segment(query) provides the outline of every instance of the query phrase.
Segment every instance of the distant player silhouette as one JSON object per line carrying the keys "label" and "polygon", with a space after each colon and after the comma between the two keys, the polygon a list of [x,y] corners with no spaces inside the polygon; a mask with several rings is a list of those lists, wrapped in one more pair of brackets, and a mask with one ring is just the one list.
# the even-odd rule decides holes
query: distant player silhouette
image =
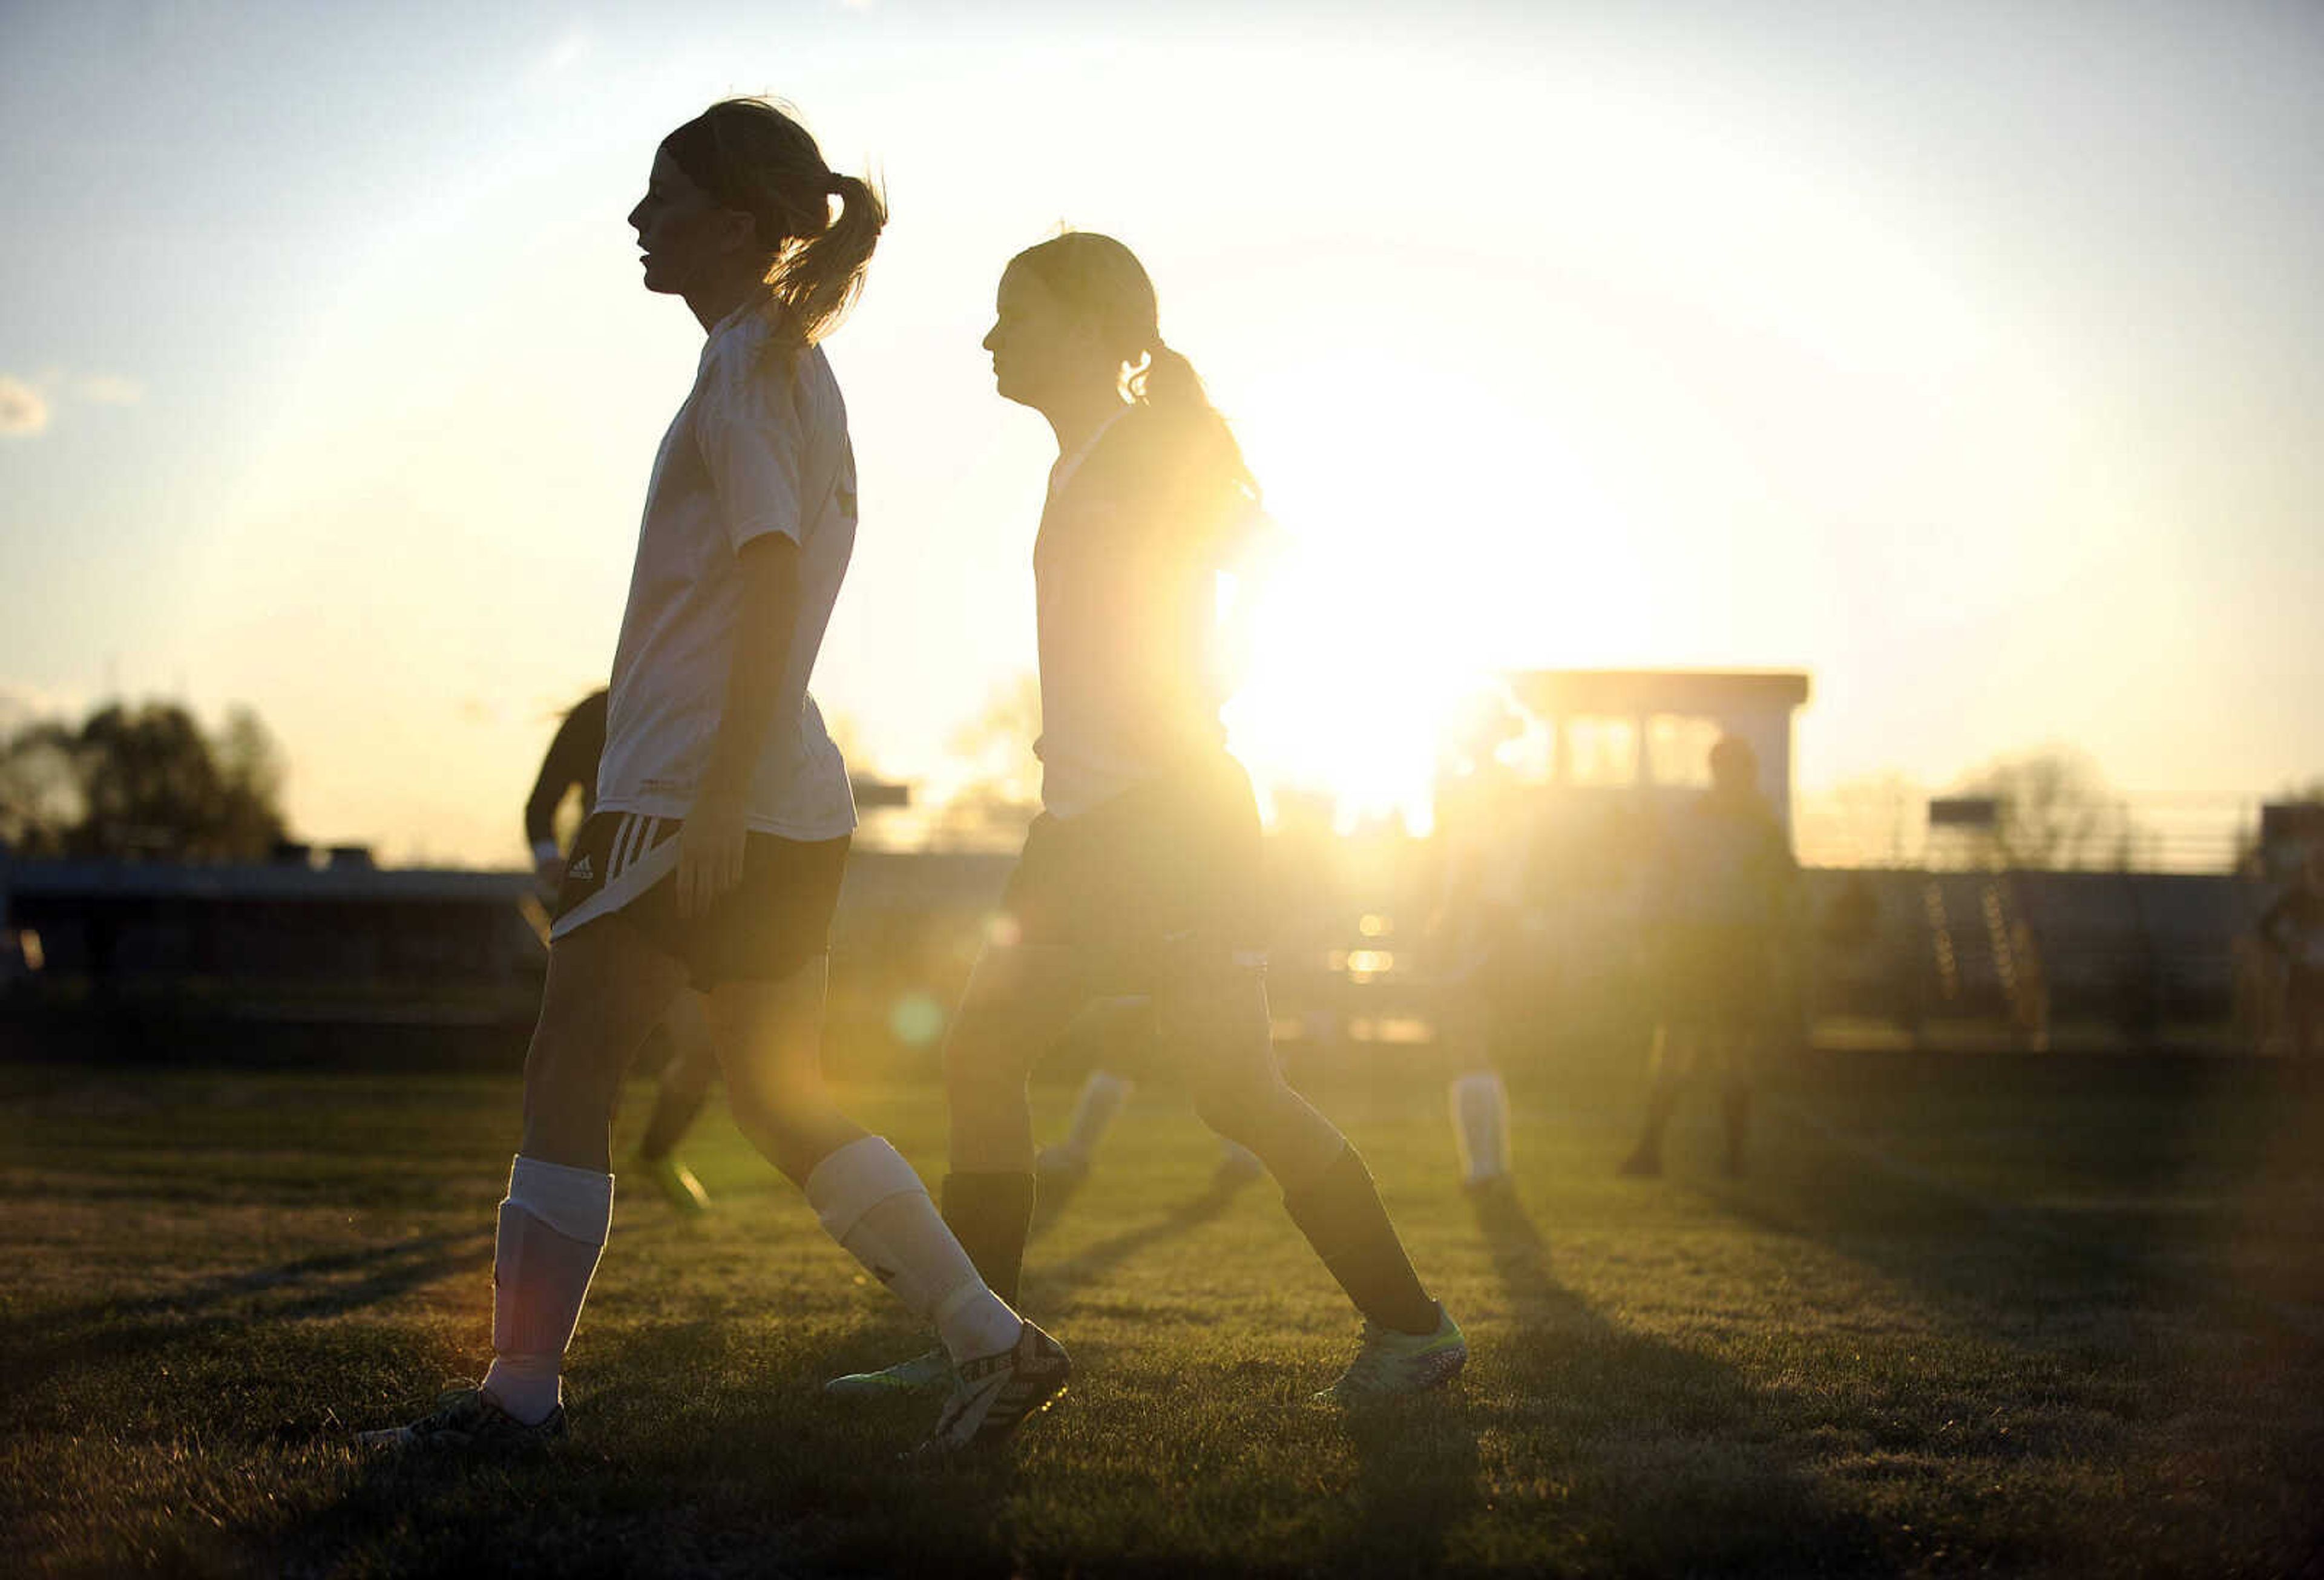
{"label": "distant player silhouette", "polygon": [[[701,994],[687,991],[673,999],[660,1028],[669,1043],[669,1059],[661,1070],[655,1105],[629,1162],[629,1172],[643,1174],[659,1195],[682,1212],[697,1213],[709,1207],[708,1195],[692,1171],[674,1156],[675,1148],[700,1114],[719,1069]],[[554,905],[568,857],[555,837],[557,814],[569,795],[577,794],[584,822],[595,810],[599,765],[604,749],[608,693],[602,688],[583,698],[564,718],[545,756],[524,811],[525,826],[545,904]]]}
{"label": "distant player silhouette", "polygon": [[1453,1059],[1456,1072],[1450,1088],[1450,1108],[1463,1188],[1474,1191],[1508,1186],[1512,1164],[1507,1091],[1494,1058],[1514,975],[1520,975],[1532,854],[1531,821],[1514,776],[1494,753],[1524,728],[1522,719],[1499,697],[1472,697],[1460,711],[1435,789],[1436,835],[1442,852],[1438,902],[1425,937],[1438,1039]]}
{"label": "distant player silhouette", "polygon": [[2291,1035],[2293,1056],[2306,1062],[2324,1049],[2324,847],[2310,847],[2292,882],[2264,909],[2255,928],[2261,943],[2282,962],[2283,1018]]}
{"label": "distant player silhouette", "polygon": [[1642,1134],[1621,1168],[1626,1175],[1650,1176],[1662,1172],[1664,1132],[1685,1087],[1700,1076],[1720,1083],[1727,1172],[1738,1176],[1747,1167],[1755,1054],[1773,1026],[1781,968],[1788,960],[1786,931],[1795,867],[1780,823],[1757,787],[1757,757],[1741,739],[1725,735],[1710,750],[1711,787],[1665,820],[1649,861],[1643,897],[1649,971],[1658,1016],[1647,1110]]}

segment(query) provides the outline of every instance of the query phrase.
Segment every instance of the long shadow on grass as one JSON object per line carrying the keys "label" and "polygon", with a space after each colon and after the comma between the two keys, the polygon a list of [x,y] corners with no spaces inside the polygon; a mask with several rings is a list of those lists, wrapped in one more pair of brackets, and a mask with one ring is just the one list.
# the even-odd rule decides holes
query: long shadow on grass
{"label": "long shadow on grass", "polygon": [[1028,1272],[1027,1281],[1038,1309],[1046,1315],[1062,1310],[1071,1295],[1095,1283],[1112,1269],[1160,1244],[1185,1236],[1222,1217],[1242,1193],[1240,1184],[1213,1181],[1204,1190],[1147,1222],[1094,1244],[1057,1263]]}
{"label": "long shadow on grass", "polygon": [[[1879,1566],[1879,1537],[1864,1518],[1832,1502],[1784,1441],[1784,1433],[1745,1377],[1711,1356],[1617,1327],[1554,1278],[1547,1244],[1515,1194],[1500,1190],[1471,1197],[1476,1221],[1514,1319],[1503,1337],[1477,1323],[1465,1392],[1473,1428],[1486,1438],[1471,1491],[1498,1511],[1497,1529],[1517,1516],[1544,1546],[1527,1550],[1531,1560],[1665,1573],[1784,1574]],[[1496,1561],[1491,1550],[1444,1554],[1454,1564]],[[1391,1439],[1376,1450],[1389,1465],[1410,1453]]]}
{"label": "long shadow on grass", "polygon": [[1018,1490],[1014,1456],[927,1466],[900,1459],[934,1420],[935,1402],[916,1397],[839,1408],[796,1379],[822,1372],[823,1337],[710,1320],[651,1325],[604,1345],[567,1396],[576,1410],[573,1437],[528,1452],[487,1456],[452,1452],[362,1456],[318,1502],[296,1513],[278,1538],[288,1568],[321,1573],[352,1566],[389,1574],[521,1573],[586,1576],[1009,1573],[1009,1558],[995,1523]]}
{"label": "long shadow on grass", "polygon": [[479,1269],[488,1263],[493,1238],[487,1230],[426,1235],[374,1246],[298,1258],[285,1263],[214,1276],[180,1290],[127,1300],[97,1300],[59,1309],[40,1309],[0,1325],[0,1400],[11,1410],[29,1393],[52,1389],[68,1370],[111,1364],[171,1346],[260,1323],[280,1323],[339,1315],[391,1300],[454,1273]]}
{"label": "long shadow on grass", "polygon": [[[1741,1185],[1699,1186],[1731,1212],[1787,1234],[1815,1239],[1924,1291],[1976,1324],[2061,1302],[2087,1308],[2098,1292],[2118,1312],[2177,1309],[2215,1296],[2305,1338],[2324,1337],[2324,1203],[2311,1144],[2324,1104],[2266,1070],[2207,1067],[2190,1062],[2009,1061],[1966,1071],[1921,1062],[1822,1078],[1817,1097],[1770,1101],[1769,1166]],[[2266,1286],[2245,1287],[2224,1247],[2239,1241],[2255,1243]]]}

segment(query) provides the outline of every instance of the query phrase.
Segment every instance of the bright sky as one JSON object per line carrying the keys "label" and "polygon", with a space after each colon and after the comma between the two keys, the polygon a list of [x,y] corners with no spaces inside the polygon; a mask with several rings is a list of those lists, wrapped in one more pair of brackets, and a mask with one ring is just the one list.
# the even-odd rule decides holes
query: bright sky
{"label": "bright sky", "polygon": [[1129,241],[1157,280],[1166,335],[1204,372],[1297,545],[1237,741],[1268,777],[1366,778],[1420,749],[1434,695],[1482,665],[1798,666],[1816,676],[1797,738],[1804,788],[1892,769],[1936,785],[1997,754],[2063,739],[2134,793],[2259,795],[2324,771],[2324,11],[2297,4],[1192,6],[792,5],[251,6],[82,2],[0,8],[0,689],[14,712],[73,711],[114,692],[254,704],[286,746],[296,826],[402,859],[514,860],[520,803],[555,714],[608,668],[651,453],[690,380],[700,332],[681,304],[642,292],[626,225],[659,135],[718,96],[766,90],[797,104],[838,169],[883,174],[895,212],[860,310],[829,344],[850,402],[864,501],[857,556],[814,685],[880,772],[939,774],[946,739],[1033,656],[1029,547],[1050,449],[1039,419],[995,399],[979,345],[1001,265],[1064,220]]}

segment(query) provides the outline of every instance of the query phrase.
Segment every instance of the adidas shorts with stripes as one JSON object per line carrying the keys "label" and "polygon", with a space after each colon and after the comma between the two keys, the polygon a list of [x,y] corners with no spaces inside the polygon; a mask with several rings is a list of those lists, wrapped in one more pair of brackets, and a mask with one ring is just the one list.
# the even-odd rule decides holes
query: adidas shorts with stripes
{"label": "adidas shorts with stripes", "polygon": [[617,915],[659,949],[687,964],[695,989],[706,991],[724,981],[780,979],[825,951],[851,839],[801,842],[755,831],[747,834],[742,880],[700,916],[679,918],[676,900],[679,820],[603,809],[586,819],[568,855],[551,930],[552,942],[605,917]]}

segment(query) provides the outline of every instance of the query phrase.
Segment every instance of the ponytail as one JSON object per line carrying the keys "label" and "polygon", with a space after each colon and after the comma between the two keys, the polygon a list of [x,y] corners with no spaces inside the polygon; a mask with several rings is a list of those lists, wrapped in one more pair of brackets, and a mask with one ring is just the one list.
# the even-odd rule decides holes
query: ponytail
{"label": "ponytail", "polygon": [[868,264],[888,216],[882,196],[866,180],[831,172],[809,133],[781,108],[763,99],[738,98],[720,102],[670,133],[662,144],[691,179],[723,205],[751,216],[756,240],[770,253],[763,312],[774,331],[772,344],[788,352],[816,344],[835,327],[859,297]]}
{"label": "ponytail", "polygon": [[870,261],[889,216],[881,196],[869,182],[858,178],[831,173],[825,183],[828,196],[838,199],[840,209],[817,234],[784,245],[767,278],[770,294],[781,317],[785,337],[799,346],[814,344],[836,326],[859,298]]}
{"label": "ponytail", "polygon": [[1157,299],[1150,279],[1133,253],[1118,240],[1096,233],[1066,231],[1020,253],[1009,267],[1031,271],[1052,292],[1095,326],[1105,351],[1127,369],[1124,390],[1157,419],[1153,426],[1167,455],[1163,464],[1168,486],[1194,515],[1209,515],[1258,501],[1259,489],[1227,422],[1210,402],[1200,378],[1185,357],[1165,344],[1158,331]]}
{"label": "ponytail", "polygon": [[1214,489],[1222,494],[1239,493],[1255,503],[1259,490],[1229,425],[1211,402],[1202,381],[1186,357],[1164,344],[1157,335],[1146,351],[1144,365],[1129,377],[1130,393],[1162,420],[1189,453],[1197,481],[1206,491]]}

